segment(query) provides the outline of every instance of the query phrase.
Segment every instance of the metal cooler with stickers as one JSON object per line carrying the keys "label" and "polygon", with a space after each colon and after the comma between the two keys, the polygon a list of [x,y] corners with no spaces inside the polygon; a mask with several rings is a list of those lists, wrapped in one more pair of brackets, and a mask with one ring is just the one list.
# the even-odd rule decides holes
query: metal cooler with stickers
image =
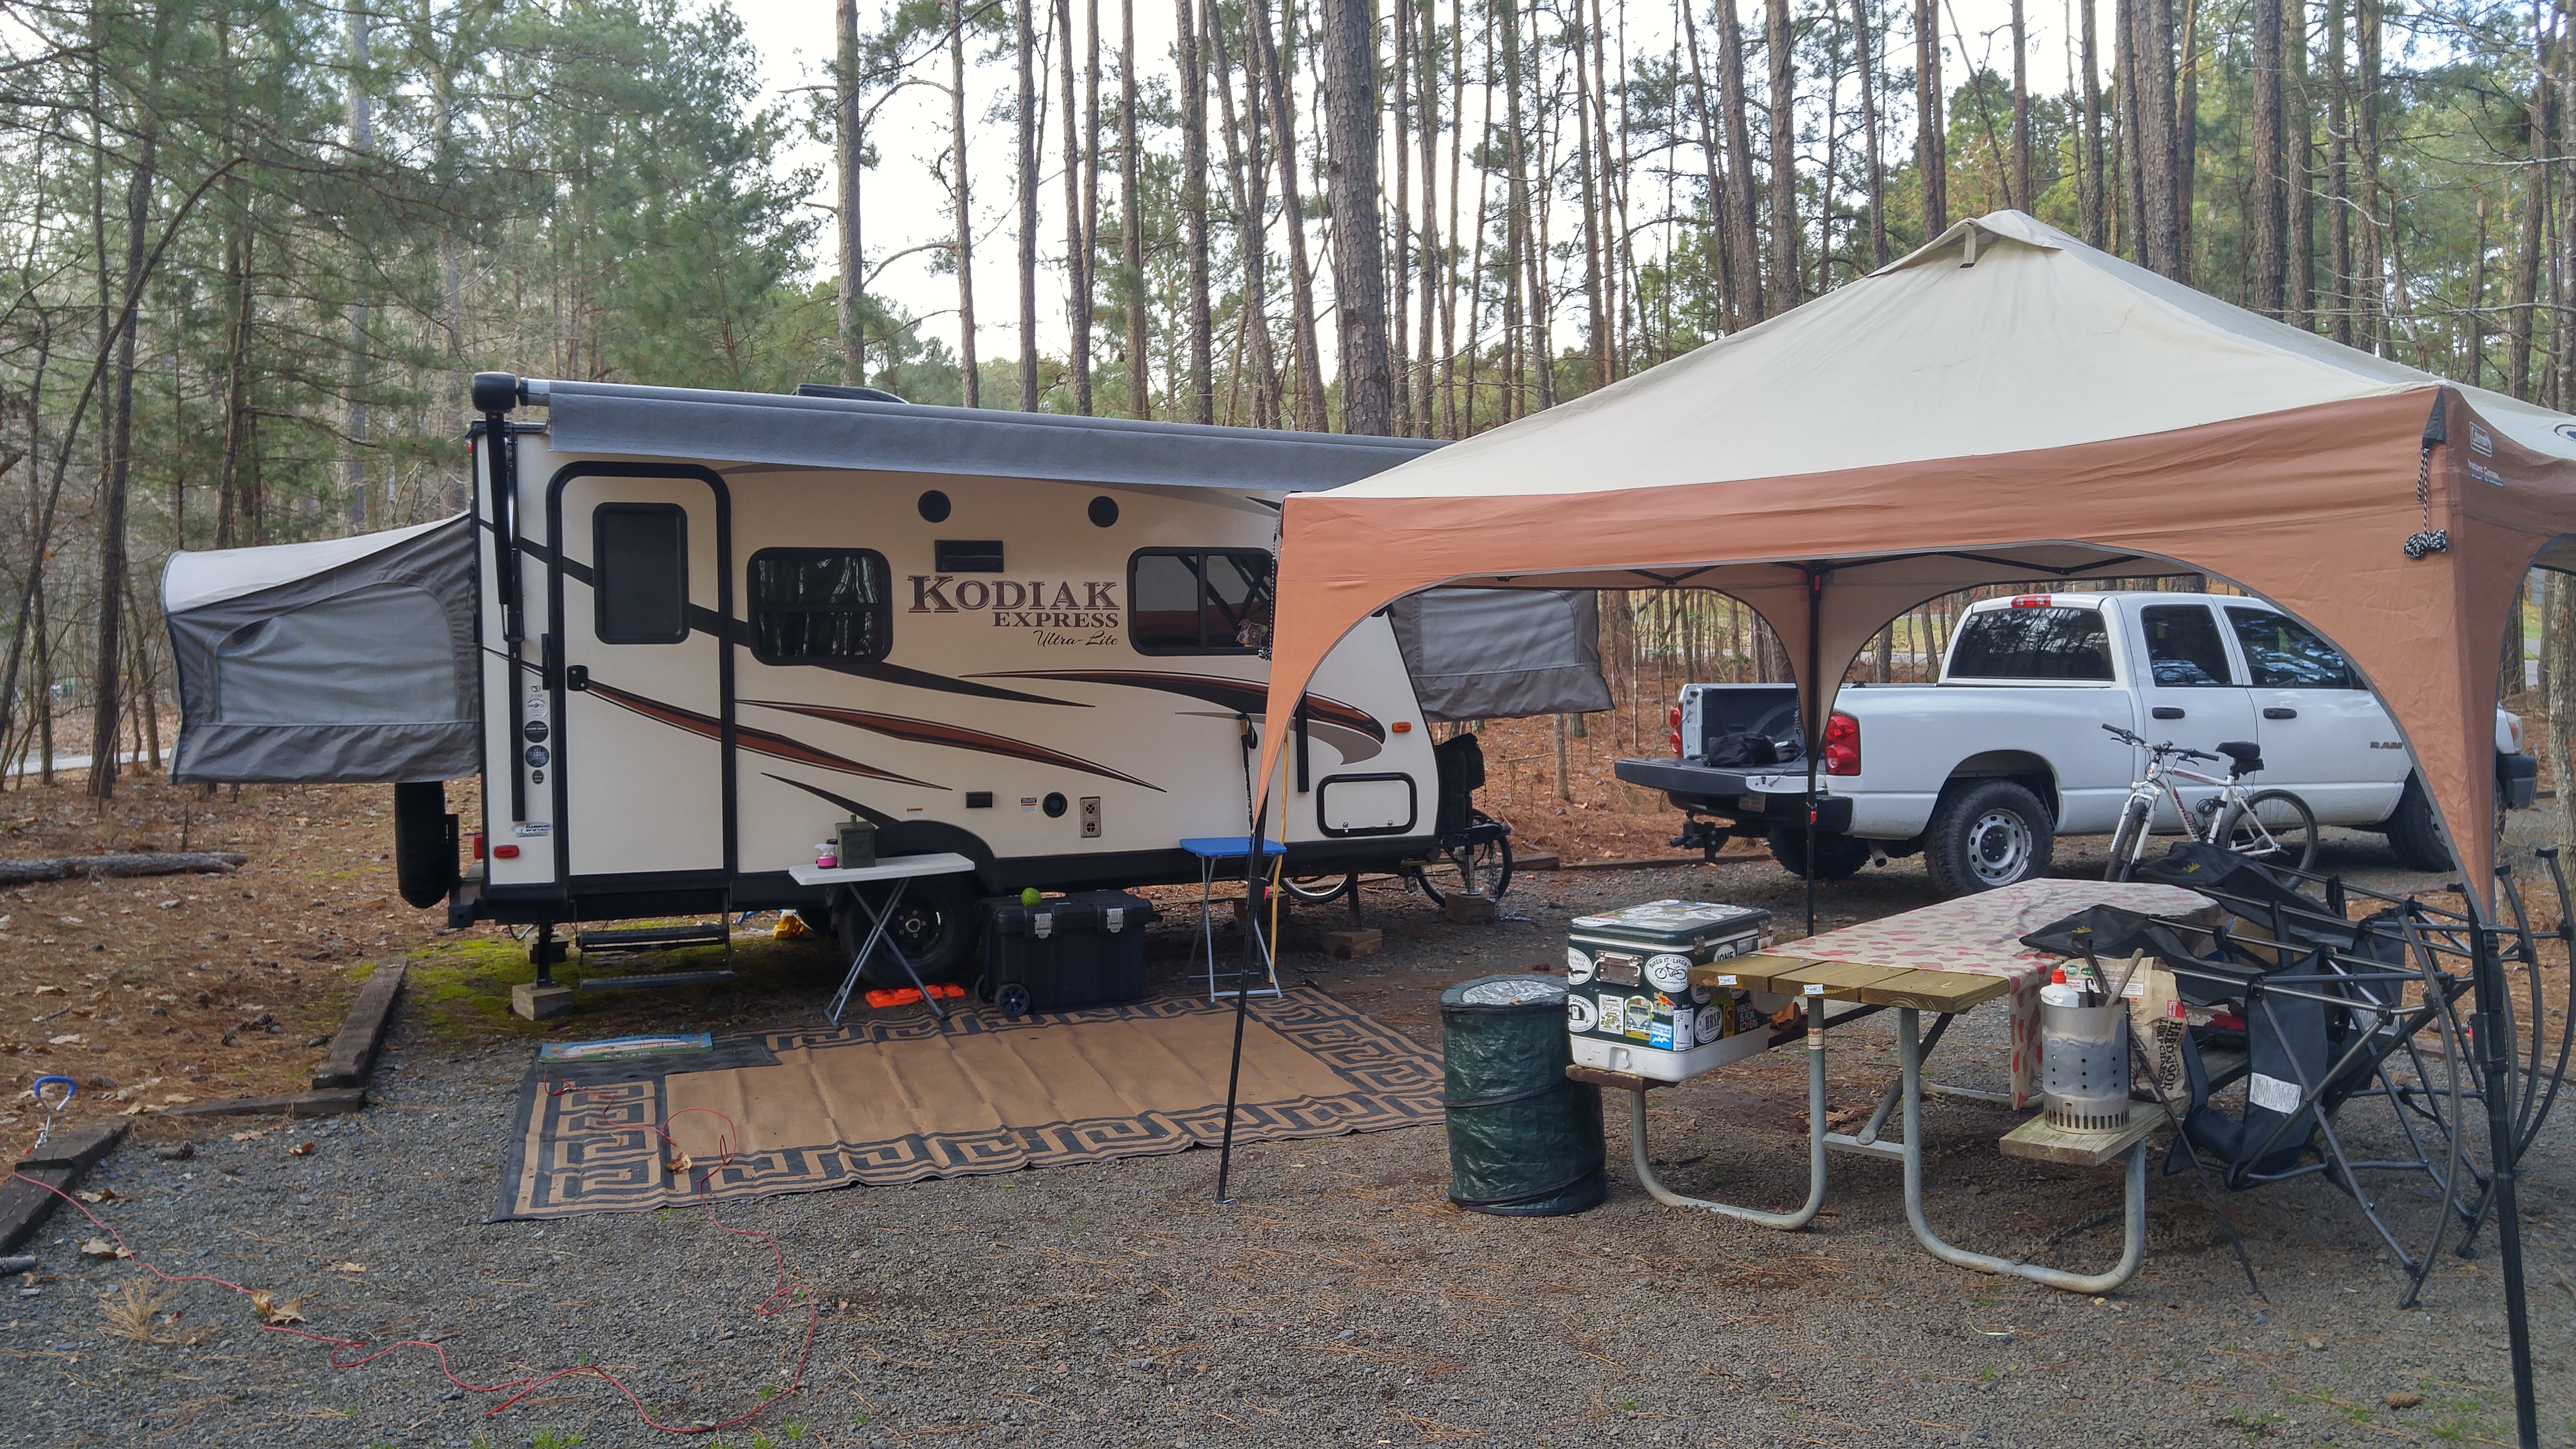
{"label": "metal cooler with stickers", "polygon": [[1760,951],[1773,941],[1769,911],[1716,903],[1663,900],[1572,920],[1568,941],[1568,1023],[1573,1059],[1578,1064],[1668,1081],[1682,1080],[1765,1049],[1770,1032],[1768,1016],[1790,998],[1723,987],[1693,987],[1689,968]]}

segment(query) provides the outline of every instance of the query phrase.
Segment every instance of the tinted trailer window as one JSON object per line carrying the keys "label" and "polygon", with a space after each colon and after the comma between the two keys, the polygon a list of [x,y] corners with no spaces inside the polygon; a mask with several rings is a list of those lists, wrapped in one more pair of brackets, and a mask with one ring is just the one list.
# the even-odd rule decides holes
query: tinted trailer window
{"label": "tinted trailer window", "polygon": [[2041,606],[1998,609],[1971,616],[1953,648],[1947,674],[1952,678],[2111,681],[2114,675],[2108,632],[2099,609]]}

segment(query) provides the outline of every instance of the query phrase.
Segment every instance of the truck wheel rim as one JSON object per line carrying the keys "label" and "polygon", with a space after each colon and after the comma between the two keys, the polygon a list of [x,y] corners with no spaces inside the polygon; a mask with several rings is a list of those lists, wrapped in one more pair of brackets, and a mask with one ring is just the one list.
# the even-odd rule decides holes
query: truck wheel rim
{"label": "truck wheel rim", "polygon": [[2026,823],[2013,812],[1998,810],[1983,815],[1974,823],[1968,842],[1971,869],[1981,882],[1992,887],[2007,884],[2022,878],[2032,854],[2032,841]]}

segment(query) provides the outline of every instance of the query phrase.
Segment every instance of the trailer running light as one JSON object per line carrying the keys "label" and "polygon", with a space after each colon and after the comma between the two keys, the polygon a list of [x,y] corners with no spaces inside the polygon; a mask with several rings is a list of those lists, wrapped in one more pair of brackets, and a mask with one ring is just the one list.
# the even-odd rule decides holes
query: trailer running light
{"label": "trailer running light", "polygon": [[1836,776],[1858,776],[1861,772],[1861,753],[1859,728],[1856,717],[1837,711],[1830,715],[1824,732],[1822,758],[1825,774]]}
{"label": "trailer running light", "polygon": [[493,857],[501,859],[516,859],[521,852],[518,846],[510,844],[503,844],[492,848],[491,853]]}
{"label": "trailer running light", "polygon": [[1408,721],[1396,721],[1391,726],[1392,732],[1399,735],[1410,733],[1413,725]]}
{"label": "trailer running light", "polygon": [[2010,602],[2010,608],[2048,607],[2052,605],[2053,595],[2040,594],[2015,596]]}

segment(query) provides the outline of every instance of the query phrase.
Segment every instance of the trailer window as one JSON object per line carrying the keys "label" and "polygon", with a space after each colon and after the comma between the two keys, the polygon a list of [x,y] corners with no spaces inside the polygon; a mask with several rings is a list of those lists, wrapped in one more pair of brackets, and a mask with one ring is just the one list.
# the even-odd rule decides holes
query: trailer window
{"label": "trailer window", "polygon": [[2056,606],[2000,608],[1973,615],[1961,629],[1946,672],[1952,678],[2110,681],[2114,676],[2107,631],[2099,609]]}
{"label": "trailer window", "polygon": [[888,653],[891,619],[887,563],[881,555],[869,550],[782,548],[753,553],[748,565],[748,591],[753,653],[762,663],[782,665],[876,662]]}
{"label": "trailer window", "polygon": [[2139,611],[2154,684],[2167,687],[2232,686],[2232,674],[2218,630],[2206,605],[2150,606]]}
{"label": "trailer window", "polygon": [[2347,689],[2360,687],[2344,657],[2312,632],[2286,616],[2264,610],[2230,606],[2226,611],[2247,659],[2253,686],[2267,688],[2324,688]]}
{"label": "trailer window", "polygon": [[686,513],[680,506],[664,504],[604,504],[594,512],[593,587],[596,637],[607,644],[670,644],[686,640],[687,568]]}
{"label": "trailer window", "polygon": [[1155,549],[1142,551],[1131,557],[1129,582],[1131,642],[1139,652],[1150,654],[1250,654],[1268,643],[1272,609],[1272,557],[1262,550]]}

